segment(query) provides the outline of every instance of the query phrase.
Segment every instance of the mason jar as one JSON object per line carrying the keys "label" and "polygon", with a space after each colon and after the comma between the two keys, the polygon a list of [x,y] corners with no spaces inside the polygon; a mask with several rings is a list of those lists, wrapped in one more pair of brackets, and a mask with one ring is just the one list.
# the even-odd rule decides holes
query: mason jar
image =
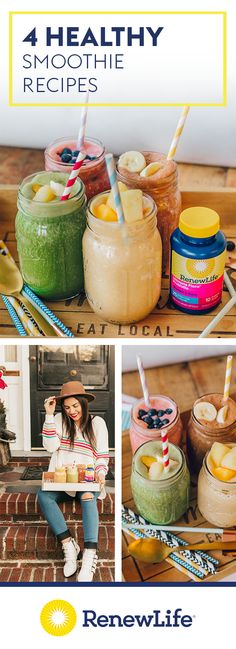
{"label": "mason jar", "polygon": [[83,239],[83,250],[85,281],[85,289],[88,301],[93,311],[105,320],[115,323],[127,324],[136,322],[146,317],[155,307],[159,299],[161,287],[161,263],[162,249],[160,236],[156,227],[156,205],[150,197],[146,196],[149,206],[144,219],[131,224],[127,223],[121,225],[117,222],[106,222],[93,216],[93,208],[107,199],[108,192],[104,192],[89,202],[87,213],[87,227]]}
{"label": "mason jar", "polygon": [[143,443],[136,451],[133,457],[131,480],[131,486],[133,497],[138,513],[151,523],[156,524],[165,525],[173,523],[182,517],[189,507],[190,476],[188,471],[184,454],[182,450],[169,442],[169,454],[170,458],[177,461],[179,465],[172,471],[166,472],[162,480],[150,480],[148,477],[148,471],[141,461],[141,456],[153,456],[162,454],[162,443],[159,441]]}
{"label": "mason jar", "polygon": [[[168,397],[160,395],[150,396],[150,407],[157,410],[170,408],[172,411],[170,418],[170,424],[163,426],[161,430],[167,432],[169,441],[178,446],[182,446],[183,427],[178,406],[173,400]],[[139,446],[148,441],[161,440],[161,431],[158,429],[148,429],[146,424],[138,418],[138,413],[140,409],[146,410],[145,401],[142,399],[135,404],[131,411],[130,440],[133,454]]]}
{"label": "mason jar", "polygon": [[[92,198],[93,196],[110,188],[110,184],[107,172],[105,157],[105,146],[97,139],[88,137],[84,139],[85,145],[85,152],[96,159],[85,159],[81,168],[80,169],[80,177],[85,186],[85,192],[88,199]],[[49,144],[45,151],[45,169],[49,171],[58,171],[70,173],[74,163],[70,162],[68,163],[62,162],[59,153],[65,148],[70,148],[72,151],[77,150],[77,140],[72,136],[60,138]]]}
{"label": "mason jar", "polygon": [[[212,475],[207,464],[208,452],[204,458],[201,470],[199,474],[198,483],[198,507],[203,517],[215,526],[223,528],[230,528],[236,526],[236,482],[227,482],[219,480]],[[234,444],[227,444],[233,448]]]}
{"label": "mason jar", "polygon": [[65,186],[69,176],[58,172],[40,172],[24,179],[19,189],[17,204],[18,208],[16,219],[16,238],[21,272],[25,283],[40,297],[51,300],[60,300],[70,298],[78,294],[84,288],[84,281],[82,251],[82,238],[86,225],[86,202],[85,189],[82,181],[78,177],[73,188],[73,195],[67,200],[63,201],[59,199],[48,202],[37,202],[33,200],[34,195],[32,188],[33,183],[49,184],[51,180],[58,182],[62,181]]}
{"label": "mason jar", "polygon": [[[208,422],[207,425],[199,422],[194,415],[194,405],[193,407],[187,429],[187,453],[192,472],[195,473],[199,473],[203,462],[203,458],[214,442],[218,442],[226,444],[230,441],[236,441],[236,421],[229,424],[226,423],[221,425],[216,428],[213,422]],[[218,399],[219,409],[223,404],[223,394],[212,394],[201,397],[201,400],[208,401],[209,398],[212,403],[212,399],[216,403]],[[229,402],[232,402],[236,410],[236,405],[234,401],[229,398]]]}
{"label": "mason jar", "polygon": [[127,185],[127,187],[140,189],[152,197],[156,204],[157,208],[157,226],[161,236],[163,251],[163,257],[162,264],[163,272],[169,274],[170,256],[170,238],[172,233],[178,225],[181,211],[181,196],[178,184],[178,173],[176,163],[172,160],[167,160],[165,156],[159,152],[149,151],[142,151],[148,166],[151,162],[160,162],[161,168],[157,173],[147,177],[140,176],[140,173],[131,173],[118,165],[118,179]]}

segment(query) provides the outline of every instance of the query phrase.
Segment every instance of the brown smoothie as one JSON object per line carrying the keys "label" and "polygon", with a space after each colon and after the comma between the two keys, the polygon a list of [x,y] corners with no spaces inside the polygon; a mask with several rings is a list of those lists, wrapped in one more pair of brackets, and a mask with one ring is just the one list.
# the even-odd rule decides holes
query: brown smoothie
{"label": "brown smoothie", "polygon": [[198,473],[200,471],[205,454],[209,451],[214,441],[223,443],[232,442],[236,443],[236,404],[230,397],[227,403],[228,407],[226,419],[225,423],[220,423],[215,419],[212,421],[208,421],[203,418],[197,419],[194,412],[195,407],[198,403],[205,402],[212,404],[216,408],[217,412],[225,405],[223,397],[223,394],[212,393],[212,394],[203,396],[195,402],[190,418],[188,426],[187,439],[187,446],[188,456],[191,468],[194,473]]}
{"label": "brown smoothie", "polygon": [[175,228],[178,227],[179,217],[181,210],[181,197],[178,184],[177,164],[172,160],[167,160],[166,156],[158,152],[150,151],[142,151],[147,166],[153,162],[159,162],[159,167],[157,171],[150,176],[141,176],[140,173],[132,172],[118,165],[118,179],[125,183],[128,187],[140,189],[152,197],[157,206],[157,226],[161,235],[163,250],[163,271],[168,273],[169,265],[170,237]]}

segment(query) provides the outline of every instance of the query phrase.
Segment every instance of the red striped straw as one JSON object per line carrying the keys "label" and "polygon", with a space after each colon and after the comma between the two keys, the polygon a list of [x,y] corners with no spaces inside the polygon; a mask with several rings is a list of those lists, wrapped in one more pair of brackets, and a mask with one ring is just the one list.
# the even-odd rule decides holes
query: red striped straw
{"label": "red striped straw", "polygon": [[88,109],[89,95],[89,91],[87,90],[85,101],[85,104],[82,109],[81,116],[80,126],[77,143],[77,147],[80,151],[84,144],[86,126]]}
{"label": "red striped straw", "polygon": [[71,191],[71,188],[74,184],[79,174],[79,171],[81,167],[86,156],[86,155],[85,151],[84,153],[80,152],[73,167],[71,172],[66,186],[62,196],[61,196],[60,200],[64,201],[68,199],[70,195]]}
{"label": "red striped straw", "polygon": [[161,429],[162,448],[163,452],[163,462],[164,470],[167,471],[169,470],[169,453],[168,436],[167,432]]}
{"label": "red striped straw", "polygon": [[145,405],[148,407],[150,407],[151,406],[149,394],[146,382],[144,369],[141,357],[139,356],[137,356],[137,362],[140,379],[143,393]]}

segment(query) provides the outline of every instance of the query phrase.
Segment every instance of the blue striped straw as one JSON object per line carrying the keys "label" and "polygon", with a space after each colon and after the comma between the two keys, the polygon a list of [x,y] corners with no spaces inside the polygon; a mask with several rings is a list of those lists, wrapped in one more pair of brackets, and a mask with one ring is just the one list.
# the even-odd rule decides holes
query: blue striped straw
{"label": "blue striped straw", "polygon": [[32,305],[36,305],[38,310],[42,314],[49,324],[53,325],[54,324],[58,326],[61,330],[67,337],[74,338],[74,335],[60,320],[33,292],[28,286],[24,284],[22,291],[22,295],[28,298]]}
{"label": "blue striped straw", "polygon": [[14,324],[19,334],[24,337],[28,335],[27,334],[15,310],[5,295],[2,295],[2,299],[8,311],[12,321]]}
{"label": "blue striped straw", "polygon": [[114,159],[112,154],[107,154],[105,157],[107,169],[108,174],[111,188],[113,195],[115,206],[116,211],[119,223],[123,224],[125,220],[122,207],[120,194],[117,179]]}

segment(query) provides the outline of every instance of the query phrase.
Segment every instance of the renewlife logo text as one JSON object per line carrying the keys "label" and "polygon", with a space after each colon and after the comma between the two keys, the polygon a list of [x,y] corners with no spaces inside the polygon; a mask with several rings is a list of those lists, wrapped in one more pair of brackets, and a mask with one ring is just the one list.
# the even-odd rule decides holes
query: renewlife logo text
{"label": "renewlife logo text", "polygon": [[92,610],[83,610],[82,627],[124,627],[128,628],[135,627],[157,627],[188,628],[192,626],[193,622],[193,616],[188,613],[184,613],[181,608],[178,608],[173,611],[169,609],[165,611],[156,609],[148,614],[127,614],[123,616],[116,614],[109,615],[103,614],[98,614]]}

